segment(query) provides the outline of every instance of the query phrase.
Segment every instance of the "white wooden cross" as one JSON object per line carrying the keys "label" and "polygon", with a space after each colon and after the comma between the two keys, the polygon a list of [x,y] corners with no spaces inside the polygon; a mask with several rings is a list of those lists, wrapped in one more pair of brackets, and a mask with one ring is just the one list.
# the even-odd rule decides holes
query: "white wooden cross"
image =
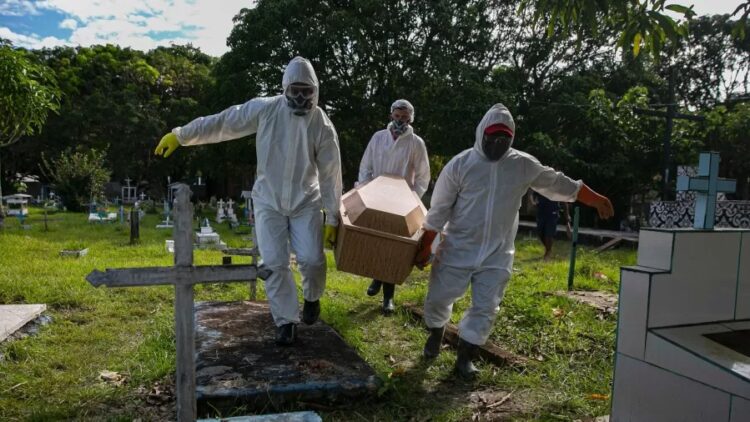
{"label": "white wooden cross", "polygon": [[177,191],[174,208],[175,214],[174,229],[174,267],[159,267],[116,269],[108,269],[104,272],[94,270],[86,278],[93,286],[122,287],[147,286],[170,284],[175,285],[175,320],[176,342],[176,379],[177,413],[178,421],[191,422],[196,420],[197,413],[195,393],[196,389],[194,351],[194,317],[193,288],[194,284],[211,282],[229,282],[255,280],[257,276],[265,279],[271,273],[267,269],[259,268],[254,265],[241,265],[193,266],[193,234],[192,229],[193,207],[190,201],[191,192],[187,185],[181,184]]}
{"label": "white wooden cross", "polygon": [[715,213],[717,193],[730,193],[735,191],[736,187],[736,180],[720,178],[718,176],[720,157],[718,152],[704,152],[699,155],[698,177],[679,176],[677,182],[677,190],[682,191],[692,191],[696,192],[694,223],[694,229],[713,229],[715,220]]}
{"label": "white wooden cross", "polygon": [[227,205],[229,210],[233,209],[234,201],[230,198],[227,203]]}

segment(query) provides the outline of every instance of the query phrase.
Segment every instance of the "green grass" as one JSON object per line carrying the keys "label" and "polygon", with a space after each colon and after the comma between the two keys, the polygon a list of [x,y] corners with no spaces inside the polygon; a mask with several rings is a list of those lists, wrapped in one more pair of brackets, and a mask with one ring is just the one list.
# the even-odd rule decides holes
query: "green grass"
{"label": "green grass", "polygon": [[[0,420],[131,420],[142,415],[147,404],[138,389],[168,379],[174,370],[173,297],[172,287],[109,289],[92,287],[84,278],[92,269],[171,265],[173,257],[165,251],[164,240],[171,237],[171,231],[154,229],[161,216],[147,215],[140,230],[141,244],[130,247],[128,228],[115,224],[87,224],[85,214],[57,213],[48,233],[44,231],[39,210],[32,210],[30,231],[21,229],[16,219],[6,219],[6,229],[0,232],[0,303],[46,303],[53,321],[33,336],[0,344]],[[591,394],[610,395],[616,316],[600,316],[591,308],[547,293],[566,289],[569,251],[566,242],[556,242],[554,261],[540,262],[541,246],[534,238],[518,236],[515,271],[509,285],[491,339],[511,351],[531,358],[535,363],[522,368],[499,368],[483,362],[479,380],[473,384],[459,381],[451,374],[456,353],[448,348],[434,363],[426,364],[419,359],[427,331],[403,311],[388,319],[379,314],[379,300],[363,295],[370,280],[336,271],[330,252],[328,286],[322,302],[322,318],[342,334],[385,382],[379,397],[340,408],[319,411],[325,420],[466,420],[483,409],[471,404],[472,394],[515,391],[504,415],[511,420],[569,420],[608,413],[609,403]],[[580,247],[576,275],[576,288],[617,292],[620,266],[634,264],[634,251],[616,251],[597,254]],[[196,300],[247,300],[247,286],[241,283],[199,286],[196,290]],[[429,273],[415,270],[404,286],[397,287],[396,303],[423,303]],[[129,380],[120,387],[97,380],[103,369],[125,374]],[[195,251],[195,264],[220,264],[222,253],[215,251]],[[89,248],[89,254],[81,258],[59,257],[59,251],[72,244]],[[244,246],[241,238],[223,225],[216,228],[230,246]],[[452,321],[456,324],[469,304],[468,295],[455,305]],[[609,277],[603,282],[592,275],[600,271]],[[552,314],[555,308],[565,312],[562,317]],[[235,264],[250,261],[235,258]]]}

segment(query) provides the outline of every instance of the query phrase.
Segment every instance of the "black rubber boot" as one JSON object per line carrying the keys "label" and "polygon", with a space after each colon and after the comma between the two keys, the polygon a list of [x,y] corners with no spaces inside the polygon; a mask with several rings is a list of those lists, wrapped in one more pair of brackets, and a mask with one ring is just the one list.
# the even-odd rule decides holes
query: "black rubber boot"
{"label": "black rubber boot", "polygon": [[383,282],[373,279],[372,283],[370,285],[367,290],[367,295],[370,296],[374,296],[378,294],[381,288]]}
{"label": "black rubber boot", "polygon": [[314,324],[318,320],[320,312],[320,301],[309,301],[305,300],[304,303],[302,316],[302,320],[305,324],[310,325]]}
{"label": "black rubber boot", "polygon": [[393,300],[395,289],[395,285],[388,283],[383,283],[382,290],[383,288],[383,304],[382,308],[383,314],[387,316],[392,314],[395,310],[395,305]]}
{"label": "black rubber boot", "polygon": [[429,328],[430,334],[426,342],[423,350],[423,354],[424,358],[429,359],[434,359],[439,355],[443,337],[445,330],[445,326],[437,328]]}
{"label": "black rubber boot", "polygon": [[457,353],[457,358],[455,366],[456,371],[460,377],[469,380],[473,380],[479,371],[473,364],[472,360],[473,360],[477,357],[479,346],[476,345],[459,338]]}
{"label": "black rubber boot", "polygon": [[281,326],[277,327],[276,342],[277,345],[285,346],[289,346],[294,344],[296,340],[296,324],[292,323],[288,323]]}

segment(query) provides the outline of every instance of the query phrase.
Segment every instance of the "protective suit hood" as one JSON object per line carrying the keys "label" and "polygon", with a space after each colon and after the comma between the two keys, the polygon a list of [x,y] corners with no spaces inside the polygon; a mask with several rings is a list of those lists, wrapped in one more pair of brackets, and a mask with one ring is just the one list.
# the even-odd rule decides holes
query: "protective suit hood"
{"label": "protective suit hood", "polygon": [[315,92],[312,101],[312,109],[314,110],[318,103],[319,91],[319,82],[313,67],[309,61],[303,57],[297,56],[292,59],[287,66],[283,74],[282,85],[283,93],[286,93],[287,87],[294,83],[304,83],[315,87]]}
{"label": "protective suit hood", "polygon": [[[507,126],[515,133],[515,124],[512,116],[509,110],[503,104],[499,103],[492,106],[486,113],[480,122],[476,129],[475,138],[474,151],[480,155],[483,159],[488,160],[482,148],[482,143],[484,132],[486,128],[495,124],[503,124]],[[511,150],[513,143],[511,139],[511,144],[508,150],[502,157],[506,157]]]}

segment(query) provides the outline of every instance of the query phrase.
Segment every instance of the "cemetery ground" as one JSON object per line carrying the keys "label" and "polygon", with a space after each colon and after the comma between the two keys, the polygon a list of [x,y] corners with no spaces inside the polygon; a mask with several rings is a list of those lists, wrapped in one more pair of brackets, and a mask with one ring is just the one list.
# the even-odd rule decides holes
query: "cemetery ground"
{"label": "cemetery ground", "polygon": [[[31,209],[31,229],[24,230],[16,219],[8,218],[0,236],[0,304],[47,303],[47,321],[0,344],[0,420],[174,420],[173,374],[175,367],[173,295],[172,286],[116,289],[93,288],[84,278],[93,269],[173,265],[173,256],[166,251],[164,240],[171,238],[171,230],[156,230],[161,215],[147,215],[142,222],[139,245],[129,245],[129,227],[115,223],[87,223],[85,214],[59,213],[45,233],[40,210]],[[421,306],[427,289],[428,272],[415,269],[405,284],[396,289],[397,314],[388,318],[380,314],[380,299],[364,295],[370,280],[336,271],[331,252],[327,252],[329,269],[326,293],[322,299],[322,319],[339,332],[376,371],[384,386],[370,399],[333,406],[305,404],[278,410],[313,409],[325,420],[346,421],[363,420],[489,420],[548,421],[581,419],[608,414],[615,343],[616,316],[552,294],[567,287],[569,242],[556,241],[553,261],[541,262],[542,248],[537,239],[519,234],[514,272],[490,340],[503,348],[530,359],[523,367],[500,367],[485,362],[480,365],[481,373],[476,382],[462,382],[452,374],[456,351],[448,346],[434,362],[422,362],[421,353],[427,334],[422,322],[414,320],[401,305],[408,302]],[[626,249],[595,253],[593,249],[579,246],[575,289],[617,292],[620,266],[635,264],[635,250]],[[196,285],[196,300],[227,301],[248,300],[248,283]],[[248,247],[248,243],[224,225],[213,224],[229,247]],[[220,264],[222,255],[219,251],[195,250],[195,265]],[[73,243],[90,249],[85,257],[61,257],[58,253]],[[469,295],[455,305],[451,323],[457,323],[469,303]],[[234,413],[220,416],[250,414],[239,407]],[[249,263],[249,259],[234,257],[234,263]],[[265,298],[259,281],[260,300]]]}

